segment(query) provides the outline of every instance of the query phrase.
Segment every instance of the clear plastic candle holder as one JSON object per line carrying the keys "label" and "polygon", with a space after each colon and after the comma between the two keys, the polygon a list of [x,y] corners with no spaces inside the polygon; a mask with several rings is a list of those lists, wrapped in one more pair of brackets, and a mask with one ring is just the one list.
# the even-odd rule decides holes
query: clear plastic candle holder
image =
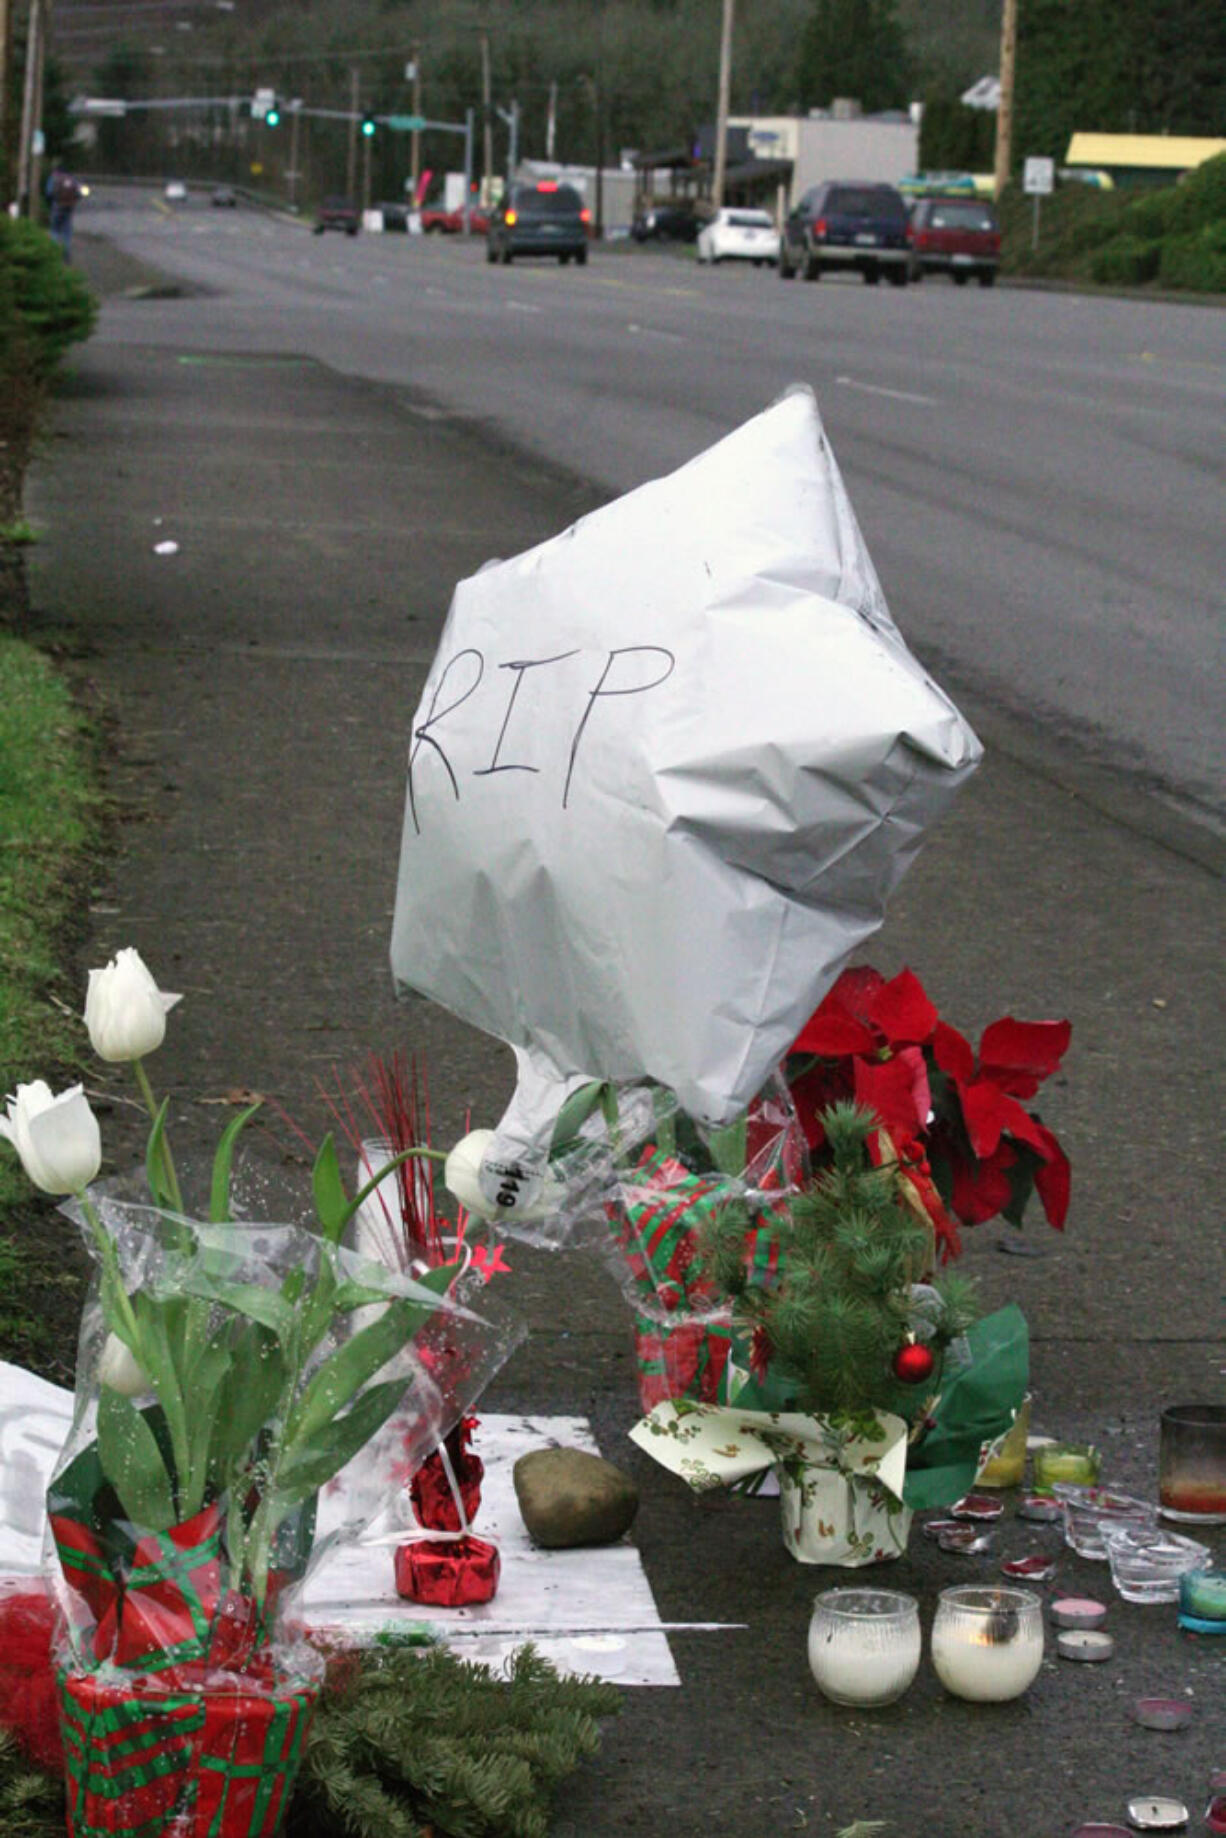
{"label": "clear plastic candle holder", "polygon": [[1160,1423],[1159,1468],[1159,1501],[1163,1518],[1195,1524],[1226,1524],[1226,1406],[1206,1405],[1171,1406],[1162,1412]]}
{"label": "clear plastic candle holder", "polygon": [[866,1708],[888,1705],[904,1695],[919,1669],[922,1644],[917,1600],[902,1593],[873,1589],[839,1588],[816,1597],[808,1635],[808,1657],[813,1676],[822,1693],[836,1704]]}
{"label": "clear plastic candle holder", "polygon": [[1082,1557],[1105,1562],[1107,1555],[1104,1533],[1108,1526],[1129,1527],[1140,1530],[1153,1530],[1158,1524],[1157,1504],[1107,1489],[1057,1483],[1052,1490],[1062,1506],[1065,1542]]}
{"label": "clear plastic candle holder", "polygon": [[1103,1533],[1113,1582],[1119,1594],[1127,1601],[1141,1604],[1174,1602],[1179,1600],[1181,1578],[1186,1572],[1204,1568],[1210,1556],[1207,1546],[1158,1525],[1148,1528],[1131,1525],[1105,1525]]}
{"label": "clear plastic candle holder", "polygon": [[941,1591],[931,1637],[931,1655],[936,1674],[949,1693],[973,1702],[1002,1702],[1021,1696],[1037,1676],[1044,1656],[1044,1626],[1040,1597],[1029,1591],[1015,1588],[965,1585]]}
{"label": "clear plastic candle holder", "polygon": [[[1194,1632],[1226,1636],[1226,1570],[1203,1568],[1189,1571],[1181,1575],[1179,1589],[1179,1626]],[[1224,1776],[1222,1792],[1226,1792],[1226,1776]]]}

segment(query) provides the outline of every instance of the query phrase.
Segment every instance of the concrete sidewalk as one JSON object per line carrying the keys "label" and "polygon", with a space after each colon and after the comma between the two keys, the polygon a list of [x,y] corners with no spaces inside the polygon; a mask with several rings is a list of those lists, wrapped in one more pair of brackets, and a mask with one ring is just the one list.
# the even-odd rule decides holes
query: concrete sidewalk
{"label": "concrete sidewalk", "polygon": [[[316,1140],[331,1120],[319,1090],[375,1053],[425,1056],[438,1141],[498,1118],[511,1085],[510,1054],[425,1003],[394,1001],[387,964],[409,722],[455,581],[562,528],[597,501],[582,484],[484,442],[477,431],[297,359],[215,357],[97,342],[77,357],[27,503],[44,537],[31,564],[35,631],[61,637],[113,713],[112,791],[123,817],[106,882],[92,890],[87,964],[134,943],[165,986],[185,992],[156,1067],[178,1143],[204,1157],[243,1089],[268,1093]],[[987,711],[966,707],[989,747],[986,763],[919,859],[870,958],[888,972],[910,963],[946,1017],[972,1036],[999,1014],[1073,1019],[1073,1049],[1042,1107],[1074,1162],[1074,1208],[1063,1240],[1034,1215],[1025,1236],[1043,1256],[1004,1256],[998,1225],[970,1234],[964,1268],[981,1279],[985,1306],[1016,1298],[1031,1322],[1036,1428],[1101,1441],[1113,1484],[1153,1494],[1161,1405],[1222,1396],[1221,883],[1203,864],[1161,841],[1161,817],[1102,813],[1055,776],[1019,760]],[[833,1833],[856,1818],[889,1820],[888,1838],[1058,1838],[1086,1818],[1120,1821],[1131,1793],[1174,1792],[1200,1817],[1209,1769],[1226,1766],[1226,1647],[1177,1633],[1173,1610],[1112,1604],[1113,1663],[1085,1668],[1050,1658],[1026,1699],[979,1709],[946,1697],[927,1666],[902,1702],[872,1716],[837,1710],[815,1692],[804,1652],[811,1597],[848,1574],[799,1567],[782,1551],[773,1503],[692,1496],[625,1440],[637,1415],[629,1311],[597,1259],[513,1249],[508,1294],[533,1331],[488,1395],[489,1409],[587,1414],[604,1453],[634,1474],[644,1495],[634,1534],[665,1622],[748,1623],[744,1631],[674,1636],[681,1690],[632,1692],[599,1757],[570,1783],[554,1829],[560,1836]],[[926,1626],[941,1586],[996,1574],[1000,1557],[1053,1543],[1051,1535],[1009,1523],[990,1559],[947,1557],[916,1533],[907,1557],[871,1579],[919,1595]],[[304,1190],[305,1153],[274,1118],[259,1149],[272,1206]],[[1127,1713],[1136,1696],[1191,1692],[1198,1711],[1191,1731],[1171,1737],[1137,1729]],[[1105,1571],[1063,1553],[1058,1587],[1112,1599]],[[140,1121],[118,1104],[104,1130],[121,1166],[139,1152]],[[117,268],[99,260],[112,312],[137,313]],[[1226,1560],[1226,1529],[1208,1539]]]}

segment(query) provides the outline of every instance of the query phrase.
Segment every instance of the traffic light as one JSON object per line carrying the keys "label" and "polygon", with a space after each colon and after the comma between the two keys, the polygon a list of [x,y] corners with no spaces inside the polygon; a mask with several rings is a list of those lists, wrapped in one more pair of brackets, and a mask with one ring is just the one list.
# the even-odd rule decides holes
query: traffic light
{"label": "traffic light", "polygon": [[278,126],[281,118],[280,105],[275,99],[267,109],[264,118],[266,127],[273,128]]}
{"label": "traffic light", "polygon": [[370,115],[366,115],[362,120],[361,131],[364,137],[368,138],[373,138],[376,132],[376,121],[374,117]]}

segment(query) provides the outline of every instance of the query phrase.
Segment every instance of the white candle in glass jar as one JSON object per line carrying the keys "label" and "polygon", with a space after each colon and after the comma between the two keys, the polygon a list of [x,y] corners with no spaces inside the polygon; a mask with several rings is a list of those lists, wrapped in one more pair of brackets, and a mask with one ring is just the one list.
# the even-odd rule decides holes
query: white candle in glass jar
{"label": "white candle in glass jar", "polygon": [[939,1679],[952,1694],[971,1701],[998,1702],[1016,1698],[1028,1688],[1040,1669],[1044,1651],[1044,1631],[1039,1599],[1028,1591],[969,1586],[942,1591],[931,1637],[932,1663]]}
{"label": "white candle in glass jar", "polygon": [[862,1707],[883,1706],[898,1699],[914,1680],[921,1658],[921,1636],[917,1604],[913,1598],[891,1591],[835,1589],[817,1598],[808,1636],[808,1657],[813,1676],[823,1694],[836,1703]]}

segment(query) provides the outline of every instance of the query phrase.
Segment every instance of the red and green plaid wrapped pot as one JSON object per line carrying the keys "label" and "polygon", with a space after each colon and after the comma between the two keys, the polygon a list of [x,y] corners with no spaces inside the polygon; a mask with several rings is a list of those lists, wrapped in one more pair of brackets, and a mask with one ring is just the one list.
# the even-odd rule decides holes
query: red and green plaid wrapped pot
{"label": "red and green plaid wrapped pot", "polygon": [[[640,1402],[645,1412],[676,1397],[706,1403],[723,1402],[732,1340],[729,1311],[698,1270],[698,1246],[702,1224],[713,1208],[727,1200],[727,1183],[718,1177],[692,1176],[679,1160],[650,1145],[623,1184],[621,1207],[612,1209],[610,1222],[630,1276],[634,1295],[643,1305],[635,1310],[635,1343]],[[747,1234],[746,1259],[759,1277],[774,1268],[778,1255],[777,1242],[768,1229]]]}
{"label": "red and green plaid wrapped pot", "polygon": [[277,1676],[270,1667],[226,1674],[186,1665],[171,1673],[116,1679],[115,1673],[62,1671],[58,1675],[67,1784],[69,1838],[268,1838],[279,1830],[294,1785],[319,1685]]}

